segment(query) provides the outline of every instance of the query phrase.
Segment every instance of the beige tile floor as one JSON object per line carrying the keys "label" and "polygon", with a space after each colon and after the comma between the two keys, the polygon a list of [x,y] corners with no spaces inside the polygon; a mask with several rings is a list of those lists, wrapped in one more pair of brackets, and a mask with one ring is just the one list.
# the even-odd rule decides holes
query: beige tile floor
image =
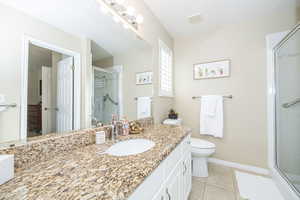
{"label": "beige tile floor", "polygon": [[205,178],[199,178],[193,177],[192,190],[190,195],[189,200],[242,200],[239,194],[238,188],[233,168],[230,168],[210,163],[208,164],[209,170],[209,177]]}

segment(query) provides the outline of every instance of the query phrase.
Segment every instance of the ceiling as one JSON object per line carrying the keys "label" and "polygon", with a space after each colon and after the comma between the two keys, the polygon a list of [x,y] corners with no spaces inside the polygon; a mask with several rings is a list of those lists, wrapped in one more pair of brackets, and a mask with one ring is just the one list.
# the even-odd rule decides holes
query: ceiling
{"label": "ceiling", "polygon": [[99,45],[104,49],[111,54],[124,52],[130,48],[137,46],[138,47],[143,45],[144,41],[137,39],[136,35],[132,31],[126,30],[119,24],[118,24],[113,21],[111,16],[105,15],[101,12],[98,3],[94,0],[22,0],[0,0],[0,3],[2,3],[15,8],[27,14],[39,19],[64,31],[79,36],[89,38]]}
{"label": "ceiling", "polygon": [[[222,25],[247,20],[252,18],[265,16],[276,12],[284,7],[288,7],[295,6],[296,0],[162,0],[144,0],[144,1],[165,27],[174,38],[181,37],[186,37],[190,35],[206,32],[209,32]],[[199,23],[189,23],[188,17],[196,14],[200,14],[201,19]]]}

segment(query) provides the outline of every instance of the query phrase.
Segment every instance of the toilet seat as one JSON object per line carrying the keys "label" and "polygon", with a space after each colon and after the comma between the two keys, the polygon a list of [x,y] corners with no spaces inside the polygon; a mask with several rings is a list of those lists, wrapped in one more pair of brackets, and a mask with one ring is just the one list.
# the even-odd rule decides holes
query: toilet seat
{"label": "toilet seat", "polygon": [[201,149],[215,149],[215,144],[207,141],[205,140],[200,139],[196,138],[191,138],[191,144],[192,148]]}

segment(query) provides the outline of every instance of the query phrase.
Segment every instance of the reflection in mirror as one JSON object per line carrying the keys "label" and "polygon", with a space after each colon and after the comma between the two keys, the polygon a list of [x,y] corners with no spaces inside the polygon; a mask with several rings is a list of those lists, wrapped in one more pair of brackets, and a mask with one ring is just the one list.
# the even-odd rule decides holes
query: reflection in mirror
{"label": "reflection in mirror", "polygon": [[[5,4],[0,3],[0,8],[2,28],[0,34],[1,41],[0,50],[2,54],[0,60],[0,106],[0,144],[0,148],[35,140],[54,136],[58,134],[71,132],[75,130],[94,127],[100,124],[111,124],[112,115],[117,115],[119,119],[136,120],[152,116],[152,106],[151,99],[153,95],[152,78],[152,47],[141,39],[137,37],[136,33],[117,24],[108,16],[103,15],[97,7],[86,7],[82,12],[92,14],[85,17],[87,24],[74,23],[71,25],[78,28],[68,29],[69,22],[64,18],[59,20],[60,24],[47,18],[42,20],[37,13],[32,13],[26,9],[19,9],[15,7],[24,5],[20,3],[13,5],[7,0]],[[104,29],[96,28],[100,23]],[[84,24],[85,28],[81,28]]]}
{"label": "reflection in mirror", "polygon": [[92,107],[92,125],[96,126],[100,124],[107,124],[110,122],[112,114],[119,114],[119,93],[118,82],[119,84],[118,76],[119,78],[118,71],[114,70],[113,63],[113,56],[111,55],[94,42],[92,40],[91,46],[93,65],[93,74]]}
{"label": "reflection in mirror", "polygon": [[55,132],[65,132],[73,130],[73,57],[68,55],[63,54],[44,48],[29,44],[28,65],[28,80],[27,111],[28,111],[27,118],[27,137],[33,137]]}
{"label": "reflection in mirror", "polygon": [[152,88],[152,48],[143,41],[139,41],[125,52],[119,52],[112,55],[108,53],[102,48],[94,42],[92,42],[93,74],[93,84],[92,107],[93,116],[92,117],[92,126],[97,126],[110,123],[113,115],[117,115],[121,119],[125,118],[129,120],[133,120],[150,117],[152,116],[152,105],[151,101],[153,89]]}

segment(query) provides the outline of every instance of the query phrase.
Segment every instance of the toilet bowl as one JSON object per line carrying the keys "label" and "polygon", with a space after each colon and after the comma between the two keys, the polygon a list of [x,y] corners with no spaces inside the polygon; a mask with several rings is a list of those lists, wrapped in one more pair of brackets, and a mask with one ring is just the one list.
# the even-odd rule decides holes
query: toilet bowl
{"label": "toilet bowl", "polygon": [[193,176],[200,177],[208,177],[208,172],[207,161],[208,157],[212,155],[215,151],[215,144],[212,143],[204,140],[195,138],[191,138],[191,148],[193,165],[192,172]]}

